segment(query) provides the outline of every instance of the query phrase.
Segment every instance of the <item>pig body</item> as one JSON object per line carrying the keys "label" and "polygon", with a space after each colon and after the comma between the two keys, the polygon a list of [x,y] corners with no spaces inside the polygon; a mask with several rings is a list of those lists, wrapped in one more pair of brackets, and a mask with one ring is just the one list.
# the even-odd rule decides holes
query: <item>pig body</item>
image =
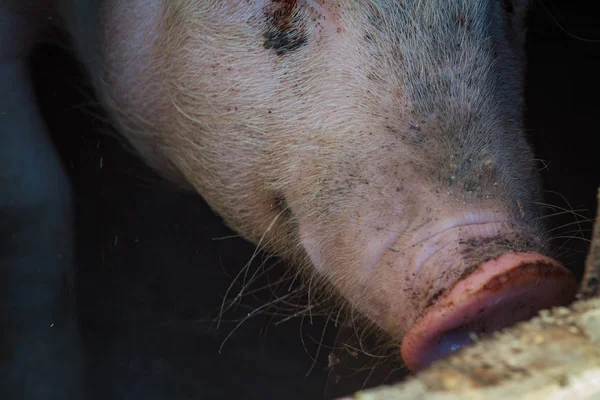
{"label": "pig body", "polygon": [[148,163],[169,179],[199,192],[230,226],[250,240],[292,262],[310,279],[389,336],[413,371],[469,341],[473,333],[485,333],[532,315],[540,308],[569,302],[576,286],[568,271],[551,259],[535,205],[539,192],[533,156],[522,131],[522,86],[526,1],[274,1],[109,0],[88,2],[60,0],[55,9],[117,130],[131,142]]}

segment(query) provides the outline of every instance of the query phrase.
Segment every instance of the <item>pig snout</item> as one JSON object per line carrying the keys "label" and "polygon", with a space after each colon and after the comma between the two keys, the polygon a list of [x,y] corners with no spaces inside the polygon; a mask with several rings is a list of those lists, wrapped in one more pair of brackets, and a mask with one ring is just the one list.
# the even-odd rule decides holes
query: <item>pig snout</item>
{"label": "pig snout", "polygon": [[425,315],[408,330],[401,346],[402,357],[410,370],[415,371],[471,342],[478,337],[532,317],[541,309],[567,304],[573,299],[576,289],[576,283],[569,271],[553,260],[537,253],[520,253],[514,252],[501,255],[478,265],[474,272],[459,282],[428,309]]}
{"label": "pig snout", "polygon": [[[328,277],[355,309],[362,311],[370,320],[397,340],[405,363],[411,371],[415,371],[479,338],[533,316],[541,309],[567,304],[573,300],[576,290],[576,282],[571,272],[551,258],[540,253],[540,239],[518,222],[505,219],[490,218],[489,210],[485,213],[473,214],[456,219],[432,218],[430,223],[426,218],[417,218],[420,222],[414,228],[388,220],[387,229],[368,229],[375,224],[386,226],[386,221],[378,218],[363,220],[358,226],[354,246],[359,248],[343,267],[334,260],[340,253],[339,247],[324,245],[318,233],[300,223],[302,241],[315,267]],[[338,241],[337,246],[344,246],[343,239]]]}

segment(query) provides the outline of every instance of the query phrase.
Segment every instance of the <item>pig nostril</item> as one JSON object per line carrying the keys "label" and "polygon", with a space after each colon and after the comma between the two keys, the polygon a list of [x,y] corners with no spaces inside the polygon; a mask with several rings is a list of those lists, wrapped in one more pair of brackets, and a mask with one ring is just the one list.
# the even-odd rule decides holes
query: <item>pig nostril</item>
{"label": "pig nostril", "polygon": [[471,321],[467,323],[451,329],[439,335],[439,338],[433,340],[429,351],[422,355],[423,359],[421,363],[425,366],[439,359],[441,359],[471,344],[486,335],[486,324],[484,320],[479,320],[475,321]]}
{"label": "pig nostril", "polygon": [[449,354],[459,350],[475,341],[479,336],[473,329],[464,325],[457,328],[452,329],[444,333],[439,340],[437,347],[437,354],[435,358],[441,358],[446,356]]}

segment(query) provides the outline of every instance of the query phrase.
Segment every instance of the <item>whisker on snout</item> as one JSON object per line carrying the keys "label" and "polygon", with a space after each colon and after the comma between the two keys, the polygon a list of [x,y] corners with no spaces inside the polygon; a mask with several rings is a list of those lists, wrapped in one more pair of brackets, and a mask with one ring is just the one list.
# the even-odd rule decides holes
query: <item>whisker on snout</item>
{"label": "whisker on snout", "polygon": [[235,239],[242,238],[242,236],[240,235],[227,235],[229,236],[218,237],[214,237],[210,240],[217,241],[224,240]]}
{"label": "whisker on snout", "polygon": [[217,325],[217,329],[220,325],[220,319],[222,314],[234,304],[238,300],[242,298],[243,292],[243,287],[233,301],[228,307],[224,307],[230,292],[240,276],[244,275],[244,282],[245,282],[249,268],[250,268],[251,264],[255,258],[260,252],[265,245],[265,239],[270,229],[273,227],[281,213],[275,216],[265,232],[259,241],[250,259],[234,278],[225,293],[221,306],[221,312],[219,316],[219,322]]}
{"label": "whisker on snout", "polygon": [[257,315],[261,311],[266,308],[271,307],[272,303],[280,301],[284,298],[291,296],[293,292],[282,298],[274,300],[275,301],[266,303],[255,309],[251,312],[236,325],[224,339],[218,349],[218,353],[221,354],[222,349],[225,344],[229,339],[239,328],[245,322],[249,319]]}

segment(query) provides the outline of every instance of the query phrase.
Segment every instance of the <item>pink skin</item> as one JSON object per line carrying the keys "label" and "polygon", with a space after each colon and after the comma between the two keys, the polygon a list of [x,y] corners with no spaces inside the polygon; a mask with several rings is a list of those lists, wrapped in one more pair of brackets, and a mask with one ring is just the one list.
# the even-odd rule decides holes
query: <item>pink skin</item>
{"label": "pink skin", "polygon": [[[475,333],[488,333],[532,317],[541,309],[567,304],[572,300],[576,290],[576,282],[568,271],[554,260],[536,253],[506,253],[480,265],[471,275],[460,281],[429,309],[426,315],[415,323],[407,333],[402,344],[401,351],[403,358],[410,371],[417,371],[436,359],[461,347],[460,342],[469,343],[469,323]],[[446,341],[454,344],[445,345],[444,339],[447,334],[455,335]],[[464,325],[468,329],[461,329]]]}

